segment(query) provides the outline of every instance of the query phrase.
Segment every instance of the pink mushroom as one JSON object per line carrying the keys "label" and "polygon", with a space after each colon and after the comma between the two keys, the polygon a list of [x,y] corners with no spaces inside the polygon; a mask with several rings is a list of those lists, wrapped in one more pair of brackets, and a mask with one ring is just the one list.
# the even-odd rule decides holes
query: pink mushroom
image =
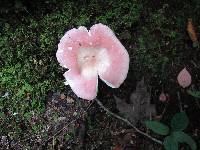
{"label": "pink mushroom", "polygon": [[70,30],[62,37],[58,46],[58,50],[56,54],[57,59],[61,66],[69,69],[64,75],[66,81],[70,86],[74,93],[79,97],[85,99],[90,100],[94,99],[97,95],[98,80],[98,76],[109,86],[113,88],[118,88],[122,84],[126,77],[128,72],[129,66],[129,57],[128,53],[124,47],[116,37],[110,28],[105,25],[101,24],[96,24],[91,27],[89,31],[84,27],[82,26],[77,29],[74,28]]}

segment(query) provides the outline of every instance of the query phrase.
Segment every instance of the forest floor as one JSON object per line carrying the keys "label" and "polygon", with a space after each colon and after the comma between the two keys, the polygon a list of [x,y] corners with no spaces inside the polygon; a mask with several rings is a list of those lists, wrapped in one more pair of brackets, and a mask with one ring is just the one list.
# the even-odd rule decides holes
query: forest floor
{"label": "forest floor", "polygon": [[[123,0],[116,1],[108,0],[87,0],[67,1],[47,0],[38,2],[19,0],[8,2],[0,1],[0,108],[0,149],[33,149],[112,150],[145,150],[164,149],[163,143],[165,136],[157,134],[148,129],[144,122],[146,120],[155,120],[170,126],[170,121],[176,113],[185,112],[189,120],[188,126],[184,130],[196,143],[199,150],[200,147],[200,103],[199,99],[200,83],[200,51],[198,38],[200,31],[200,2],[196,0],[187,1],[181,0],[174,1],[146,0],[137,1]],[[89,28],[96,23],[101,23],[110,27],[127,50],[130,57],[129,71],[125,82],[117,89],[112,89],[99,80],[97,100],[89,101],[78,98],[72,91],[69,86],[64,86],[64,78],[62,74],[66,71],[60,66],[56,59],[57,44],[67,30],[81,26]],[[193,80],[189,87],[183,88],[177,83],[177,77],[180,71],[186,67]],[[190,148],[187,144],[180,143],[179,149],[186,150]],[[162,101],[158,98],[162,92],[167,96],[166,101]],[[188,28],[188,20],[192,21],[193,33]],[[133,106],[141,109],[136,112],[132,111]],[[142,112],[151,112],[147,115]],[[177,123],[183,124],[180,119]],[[123,118],[128,119],[127,123]]]}

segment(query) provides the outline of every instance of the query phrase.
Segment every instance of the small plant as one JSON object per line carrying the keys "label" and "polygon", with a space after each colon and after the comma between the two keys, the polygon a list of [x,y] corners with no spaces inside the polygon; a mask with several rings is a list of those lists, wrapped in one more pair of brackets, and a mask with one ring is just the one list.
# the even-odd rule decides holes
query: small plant
{"label": "small plant", "polygon": [[197,146],[195,142],[189,135],[182,131],[185,129],[186,129],[189,123],[189,120],[185,112],[179,112],[181,113],[176,113],[173,117],[170,123],[170,127],[160,122],[156,121],[147,121],[145,122],[146,126],[152,130],[154,132],[161,135],[165,135],[164,141],[163,143],[166,150],[178,150],[179,144],[181,143],[185,143],[189,145],[192,150],[196,150],[197,148]]}
{"label": "small plant", "polygon": [[192,90],[188,90],[187,93],[192,96],[196,98],[200,99],[200,91],[193,90],[192,92]]}

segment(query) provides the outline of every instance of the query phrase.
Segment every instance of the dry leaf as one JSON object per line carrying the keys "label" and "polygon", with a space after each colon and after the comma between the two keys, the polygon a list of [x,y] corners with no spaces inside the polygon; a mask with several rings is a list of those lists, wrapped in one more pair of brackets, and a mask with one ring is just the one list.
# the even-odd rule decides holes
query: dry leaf
{"label": "dry leaf", "polygon": [[130,104],[128,104],[123,100],[115,96],[116,104],[118,109],[121,113],[125,115],[125,117],[129,120],[135,125],[138,123],[136,122],[142,122],[146,119],[148,119],[152,116],[156,115],[156,113],[155,106],[152,104],[150,104],[150,94],[148,93],[146,85],[144,83],[144,79],[141,80],[143,81],[138,82],[137,87],[136,85],[136,90],[131,94],[130,99]]}
{"label": "dry leaf", "polygon": [[192,80],[191,79],[191,75],[190,74],[186,69],[185,67],[182,71],[179,72],[181,73],[179,73],[177,78],[178,82],[181,87],[185,88],[189,86],[190,86]]}
{"label": "dry leaf", "polygon": [[192,41],[194,43],[198,41],[196,33],[194,28],[193,23],[191,18],[188,19],[187,27],[187,31],[190,37],[190,38]]}

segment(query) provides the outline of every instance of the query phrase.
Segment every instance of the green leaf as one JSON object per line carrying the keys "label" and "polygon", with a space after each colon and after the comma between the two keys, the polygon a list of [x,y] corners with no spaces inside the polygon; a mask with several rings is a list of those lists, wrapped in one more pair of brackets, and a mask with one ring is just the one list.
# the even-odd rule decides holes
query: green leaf
{"label": "green leaf", "polygon": [[161,135],[167,135],[169,132],[169,127],[166,125],[157,121],[145,121],[146,126],[152,130],[154,132]]}
{"label": "green leaf", "polygon": [[178,143],[171,134],[170,136],[167,136],[164,140],[164,146],[166,150],[178,150]]}
{"label": "green leaf", "polygon": [[194,140],[187,134],[182,131],[176,131],[178,132],[173,132],[174,139],[178,142],[182,143],[186,143],[190,146],[192,150],[196,150],[197,148],[197,146]]}
{"label": "green leaf", "polygon": [[195,91],[187,90],[187,93],[192,96],[196,98],[200,98],[200,91]]}
{"label": "green leaf", "polygon": [[194,48],[198,48],[199,47],[199,43],[197,42],[193,42],[193,46]]}
{"label": "green leaf", "polygon": [[187,125],[188,127],[189,121],[189,120],[185,112],[179,112],[181,113],[176,113],[173,117],[171,121],[171,126],[173,131],[177,131],[186,129]]}

